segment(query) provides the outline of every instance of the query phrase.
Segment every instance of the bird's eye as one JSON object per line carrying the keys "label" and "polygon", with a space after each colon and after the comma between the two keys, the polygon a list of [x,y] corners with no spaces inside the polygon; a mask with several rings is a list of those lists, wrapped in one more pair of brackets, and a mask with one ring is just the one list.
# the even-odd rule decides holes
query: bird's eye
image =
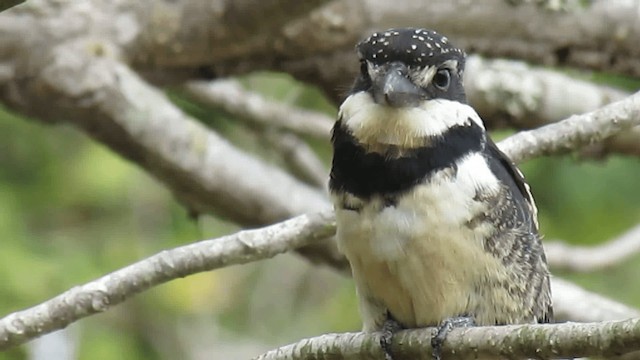
{"label": "bird's eye", "polygon": [[437,72],[434,76],[432,81],[434,85],[438,88],[442,90],[446,90],[449,87],[451,78],[451,74],[449,69],[441,69],[437,71]]}

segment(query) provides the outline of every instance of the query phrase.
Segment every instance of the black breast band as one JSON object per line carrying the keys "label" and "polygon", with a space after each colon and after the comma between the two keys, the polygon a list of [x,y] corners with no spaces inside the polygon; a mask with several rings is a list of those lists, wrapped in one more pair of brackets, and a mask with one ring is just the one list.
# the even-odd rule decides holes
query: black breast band
{"label": "black breast band", "polygon": [[333,130],[332,141],[334,149],[334,154],[329,186],[332,191],[341,192],[347,192],[363,199],[367,199],[375,195],[395,195],[405,191],[437,171],[450,167],[454,167],[457,160],[472,152],[481,151],[485,143],[485,137],[483,129],[476,122],[469,120],[470,125],[454,126],[442,135],[435,138],[429,142],[429,146],[408,150],[400,157],[394,158],[386,157],[382,154],[367,151],[345,127],[341,121],[337,122]]}

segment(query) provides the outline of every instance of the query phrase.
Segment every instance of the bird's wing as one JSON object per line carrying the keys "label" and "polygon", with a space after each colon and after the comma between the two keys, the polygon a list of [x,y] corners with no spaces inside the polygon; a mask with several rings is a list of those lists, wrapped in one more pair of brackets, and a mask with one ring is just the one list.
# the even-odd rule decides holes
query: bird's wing
{"label": "bird's wing", "polygon": [[[487,139],[487,145],[486,149],[489,159],[489,164],[500,179],[509,189],[512,194],[520,217],[525,220],[526,227],[524,236],[528,236],[534,241],[533,248],[538,248],[542,263],[537,265],[545,272],[547,271],[546,258],[543,250],[538,232],[537,209],[529,186],[525,180],[523,174],[509,158],[506,154],[503,153],[491,139]],[[543,276],[537,286],[537,293],[533,311],[535,315],[537,322],[542,323],[553,322],[553,309],[550,291],[549,276]],[[520,200],[514,198],[521,196]]]}
{"label": "bird's wing", "polygon": [[501,179],[510,189],[515,194],[520,194],[526,202],[528,208],[526,212],[530,214],[531,221],[535,228],[535,232],[538,232],[537,208],[529,186],[525,179],[523,174],[509,158],[506,154],[502,152],[492,140],[488,137],[486,150],[488,151],[490,159],[498,162],[491,165],[495,167],[498,166],[508,173],[509,179]]}

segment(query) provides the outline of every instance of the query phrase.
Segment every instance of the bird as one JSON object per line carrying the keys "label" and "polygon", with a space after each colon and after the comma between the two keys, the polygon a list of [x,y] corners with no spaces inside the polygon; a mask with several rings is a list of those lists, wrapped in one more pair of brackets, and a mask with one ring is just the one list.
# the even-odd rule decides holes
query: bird
{"label": "bird", "polygon": [[467,101],[463,80],[466,54],[445,36],[424,28],[393,28],[374,33],[358,43],[359,72],[349,92],[340,106],[331,137],[333,151],[329,188],[336,215],[338,247],[350,263],[365,333],[382,331],[381,344],[387,358],[392,359],[390,345],[393,335],[397,330],[435,326],[438,331],[431,341],[435,358],[439,358],[447,333],[457,326],[484,326],[551,322],[553,315],[549,272],[539,232],[536,207],[530,188],[521,172],[490,138],[480,117]]}

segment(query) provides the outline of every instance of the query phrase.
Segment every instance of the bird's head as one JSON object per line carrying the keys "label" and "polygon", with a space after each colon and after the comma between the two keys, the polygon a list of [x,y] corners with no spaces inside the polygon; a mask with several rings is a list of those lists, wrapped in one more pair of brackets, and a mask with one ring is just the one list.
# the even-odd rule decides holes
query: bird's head
{"label": "bird's head", "polygon": [[446,37],[430,30],[410,28],[403,28],[374,33],[356,46],[360,61],[360,73],[353,90],[369,92],[377,104],[395,107],[407,107],[418,106],[421,102],[433,99],[444,99],[465,102],[465,98],[462,80],[465,58],[464,52],[452,45]]}
{"label": "bird's head", "polygon": [[452,45],[446,37],[434,31],[414,28],[398,28],[375,33],[359,43],[356,48],[360,61],[360,72],[349,95],[340,108],[340,125],[361,143],[373,148],[378,145],[392,145],[404,148],[413,148],[423,146],[435,137],[441,136],[450,129],[456,126],[467,126],[471,121],[483,128],[482,123],[475,111],[467,105],[462,78],[465,62],[465,55],[464,51]]}

